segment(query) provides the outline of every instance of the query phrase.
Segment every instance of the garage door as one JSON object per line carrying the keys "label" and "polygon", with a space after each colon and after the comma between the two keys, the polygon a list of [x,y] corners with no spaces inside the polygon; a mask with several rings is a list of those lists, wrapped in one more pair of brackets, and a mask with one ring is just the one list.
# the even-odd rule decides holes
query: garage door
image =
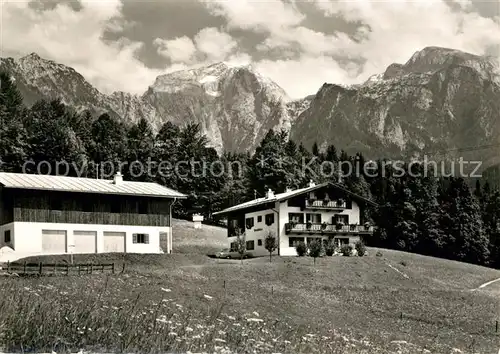
{"label": "garage door", "polygon": [[66,230],[42,230],[42,249],[44,253],[53,254],[66,253],[67,245]]}
{"label": "garage door", "polygon": [[104,245],[104,253],[121,252],[121,253],[125,252],[125,233],[123,232],[105,232],[103,233]]}
{"label": "garage door", "polygon": [[97,231],[74,231],[74,253],[88,254],[97,252],[96,244],[97,240]]}

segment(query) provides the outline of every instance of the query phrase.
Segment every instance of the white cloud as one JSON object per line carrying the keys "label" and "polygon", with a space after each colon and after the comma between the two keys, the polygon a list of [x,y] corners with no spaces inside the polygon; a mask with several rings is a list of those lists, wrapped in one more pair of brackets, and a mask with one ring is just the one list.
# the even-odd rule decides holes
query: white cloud
{"label": "white cloud", "polygon": [[194,41],[198,50],[206,55],[208,61],[221,61],[225,59],[233,50],[235,50],[238,44],[229,34],[222,32],[215,28],[206,28],[202,30],[195,36]]}
{"label": "white cloud", "polygon": [[[342,41],[336,48],[367,60],[367,66],[364,75],[374,74],[373,70],[384,70],[386,66],[393,62],[405,62],[416,51],[428,46],[439,46],[457,49],[479,54],[483,54],[492,46],[496,45],[500,36],[500,25],[491,18],[484,18],[473,12],[463,12],[455,11],[443,1],[388,0],[383,2],[356,1],[340,2],[317,0],[317,7],[325,10],[325,14],[332,14],[341,15],[346,19],[352,21],[360,21],[371,28],[363,41]],[[466,0],[458,0],[465,7],[470,8],[470,2]]]}
{"label": "white cloud", "polygon": [[[2,28],[2,55],[25,54],[35,51],[42,56],[73,67],[101,90],[123,90],[140,94],[161,73],[204,65],[219,61],[245,64],[251,61],[250,55],[241,52],[237,41],[227,31],[237,30],[254,31],[266,37],[256,48],[261,56],[267,51],[281,54],[282,60],[262,60],[252,65],[282,86],[293,98],[315,93],[324,82],[349,84],[363,81],[371,75],[382,72],[393,62],[405,63],[417,51],[427,46],[449,47],[478,54],[499,52],[500,13],[494,18],[484,18],[474,11],[473,0],[445,0],[456,4],[452,7],[439,0],[388,0],[384,1],[362,0],[349,1],[307,0],[332,21],[341,16],[344,21],[362,24],[357,34],[338,32],[333,35],[312,30],[304,25],[305,15],[298,10],[293,1],[271,0],[247,0],[209,1],[204,4],[212,15],[225,17],[228,28],[205,28],[192,38],[185,36],[169,39],[156,38],[153,42],[159,54],[170,59],[173,64],[164,70],[151,70],[135,57],[143,43],[134,41],[106,42],[102,40],[103,31],[110,29],[117,32],[125,26],[133,26],[123,18],[121,0],[81,0],[83,10],[75,11],[62,3],[51,10],[42,11],[31,9],[26,1],[3,1]],[[156,33],[160,37],[165,33]]]}
{"label": "white cloud", "polygon": [[2,25],[2,55],[22,55],[32,52],[36,52],[41,56],[72,67],[79,72],[88,80],[103,91],[121,90],[135,93],[142,92],[154,79],[160,72],[149,69],[134,56],[143,43],[122,40],[117,42],[105,43],[102,39],[103,31],[109,27],[116,28],[125,25],[121,12],[122,3],[118,0],[107,0],[103,1],[81,0],[82,10],[76,11],[62,3],[51,10],[40,11],[30,8],[27,1],[11,1],[3,2]]}
{"label": "white cloud", "polygon": [[354,83],[356,80],[349,71],[342,68],[332,57],[303,55],[299,59],[293,60],[279,60],[275,61],[267,60],[263,60],[253,65],[257,71],[273,79],[279,85],[284,88],[292,98],[300,98],[317,92],[324,83]]}
{"label": "white cloud", "polygon": [[161,55],[170,59],[175,64],[184,64],[192,67],[226,60],[237,52],[238,43],[231,35],[216,28],[212,27],[202,29],[194,36],[194,40],[186,36],[180,37],[174,39],[168,40],[160,38],[156,38],[153,43],[157,48],[157,52]]}
{"label": "white cloud", "polygon": [[226,17],[229,29],[248,29],[257,31],[272,32],[281,28],[298,25],[304,20],[305,16],[298,11],[293,4],[286,4],[281,0],[233,0],[229,1],[211,0],[202,1],[214,15]]}
{"label": "white cloud", "polygon": [[166,57],[171,59],[174,62],[190,62],[196,52],[196,46],[190,38],[186,36],[182,36],[172,40],[168,40],[157,38],[154,41],[154,45],[157,46],[159,54]]}
{"label": "white cloud", "polygon": [[[453,9],[443,1],[394,0],[380,1],[361,0],[357,1],[313,0],[314,5],[327,16],[340,16],[346,21],[364,24],[356,35],[350,37],[341,31],[335,35],[327,35],[299,25],[300,21],[282,21],[279,26],[270,25],[265,28],[269,31],[268,37],[255,49],[263,51],[278,47],[283,54],[293,50],[301,53],[299,59],[274,61],[264,60],[257,67],[269,74],[271,78],[284,87],[292,97],[299,97],[316,92],[323,82],[342,83],[360,83],[372,75],[383,71],[393,62],[404,63],[417,51],[427,46],[435,46],[448,47],[478,54],[490,53],[498,48],[500,33],[500,24],[498,18],[485,18],[472,11],[470,0],[456,0],[459,9]],[[248,23],[263,25],[253,17],[245,21],[237,16],[238,21],[229,17],[242,8],[230,3],[219,7],[220,11],[227,16],[229,22],[242,28],[252,28]],[[365,62],[364,66],[350,65],[340,65],[335,60]],[[247,8],[252,7],[248,14],[255,14],[261,3],[252,6],[247,2],[243,2]],[[261,30],[258,25],[254,30]]]}

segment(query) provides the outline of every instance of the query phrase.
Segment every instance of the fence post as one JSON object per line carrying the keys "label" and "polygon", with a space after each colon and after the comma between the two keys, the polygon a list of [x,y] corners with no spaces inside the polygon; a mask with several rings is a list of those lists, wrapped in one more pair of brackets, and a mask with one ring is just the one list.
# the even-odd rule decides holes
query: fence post
{"label": "fence post", "polygon": [[124,261],[122,269],[122,273],[124,273],[125,269],[125,263]]}
{"label": "fence post", "polygon": [[57,273],[56,269],[57,265],[57,263],[54,263],[54,267],[53,272],[55,276]]}
{"label": "fence post", "polygon": [[43,271],[43,263],[40,262],[39,265],[39,275],[42,275]]}
{"label": "fence post", "polygon": [[27,262],[25,261],[24,260],[23,273],[26,274],[27,270]]}
{"label": "fence post", "polygon": [[400,314],[400,318],[402,321],[403,317],[403,312],[401,312]]}
{"label": "fence post", "polygon": [[8,261],[7,264],[7,272],[10,273],[10,261]]}
{"label": "fence post", "polygon": [[226,287],[226,282],[225,279],[223,284],[224,290]]}
{"label": "fence post", "polygon": [[66,275],[69,275],[69,264],[66,264]]}
{"label": "fence post", "polygon": [[498,333],[499,325],[499,321],[497,320],[496,319],[495,332]]}
{"label": "fence post", "polygon": [[78,274],[80,277],[81,273],[81,269],[80,264],[77,265],[78,270]]}
{"label": "fence post", "polygon": [[94,273],[93,272],[93,264],[90,264],[90,274]]}
{"label": "fence post", "polygon": [[115,271],[115,263],[113,263],[112,266],[112,272],[114,275]]}

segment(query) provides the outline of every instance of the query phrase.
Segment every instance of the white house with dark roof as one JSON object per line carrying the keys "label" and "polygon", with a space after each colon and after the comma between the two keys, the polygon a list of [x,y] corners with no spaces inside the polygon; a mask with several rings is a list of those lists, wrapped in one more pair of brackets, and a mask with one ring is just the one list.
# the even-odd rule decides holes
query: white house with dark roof
{"label": "white house with dark roof", "polygon": [[373,233],[373,226],[367,224],[362,210],[369,205],[376,206],[374,202],[351,192],[340,185],[335,183],[329,183],[317,184],[310,182],[308,187],[276,194],[269,190],[265,197],[253,200],[225,209],[213,214],[227,217],[228,225],[228,247],[234,248],[238,232],[245,235],[247,251],[257,256],[269,254],[265,248],[265,237],[271,232],[277,237],[279,245],[276,254],[284,256],[297,255],[295,247],[301,241],[308,243],[315,239],[319,239],[325,242],[331,239],[340,247],[344,244],[353,244],[364,237]]}
{"label": "white house with dark roof", "polygon": [[[2,173],[0,175],[0,248],[7,246],[12,249],[10,258],[19,258],[27,256],[45,254],[80,254],[117,252],[124,253],[172,253],[172,240],[171,213],[173,204],[176,200],[186,198],[183,194],[155,183],[125,181],[119,172],[112,180],[29,174]],[[160,249],[160,238],[164,248]]]}

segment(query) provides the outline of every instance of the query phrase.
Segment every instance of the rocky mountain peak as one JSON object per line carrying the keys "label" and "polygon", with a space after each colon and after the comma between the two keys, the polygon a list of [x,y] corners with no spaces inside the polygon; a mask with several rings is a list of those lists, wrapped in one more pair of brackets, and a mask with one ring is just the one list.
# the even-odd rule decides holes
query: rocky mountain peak
{"label": "rocky mountain peak", "polygon": [[183,92],[197,95],[204,94],[213,97],[218,97],[230,95],[239,92],[251,92],[255,94],[264,90],[276,99],[286,102],[291,101],[284,90],[271,80],[255,71],[251,65],[233,65],[223,62],[219,62],[207,66],[186,70],[182,70],[158,76],[153,84],[148,90],[148,94],[155,93],[170,93]]}
{"label": "rocky mountain peak", "polygon": [[479,56],[457,50],[447,48],[435,47],[428,47],[416,52],[408,61],[404,66],[404,67],[407,72],[423,73],[426,72],[430,72],[441,69],[447,66],[454,64],[458,65],[470,62],[479,62],[484,59]]}
{"label": "rocky mountain peak", "polygon": [[[310,105],[295,121],[291,133],[292,138],[301,141],[309,148],[315,141],[321,146],[326,143],[332,143],[351,153],[362,152],[371,157],[383,156],[399,158],[435,149],[457,148],[499,142],[500,122],[497,117],[500,110],[500,82],[494,60],[490,58],[447,48],[427,47],[417,52],[404,64],[391,64],[382,75],[374,75],[358,87],[344,88],[337,85],[323,85]],[[491,151],[481,157],[483,161],[499,161],[498,156]]]}

